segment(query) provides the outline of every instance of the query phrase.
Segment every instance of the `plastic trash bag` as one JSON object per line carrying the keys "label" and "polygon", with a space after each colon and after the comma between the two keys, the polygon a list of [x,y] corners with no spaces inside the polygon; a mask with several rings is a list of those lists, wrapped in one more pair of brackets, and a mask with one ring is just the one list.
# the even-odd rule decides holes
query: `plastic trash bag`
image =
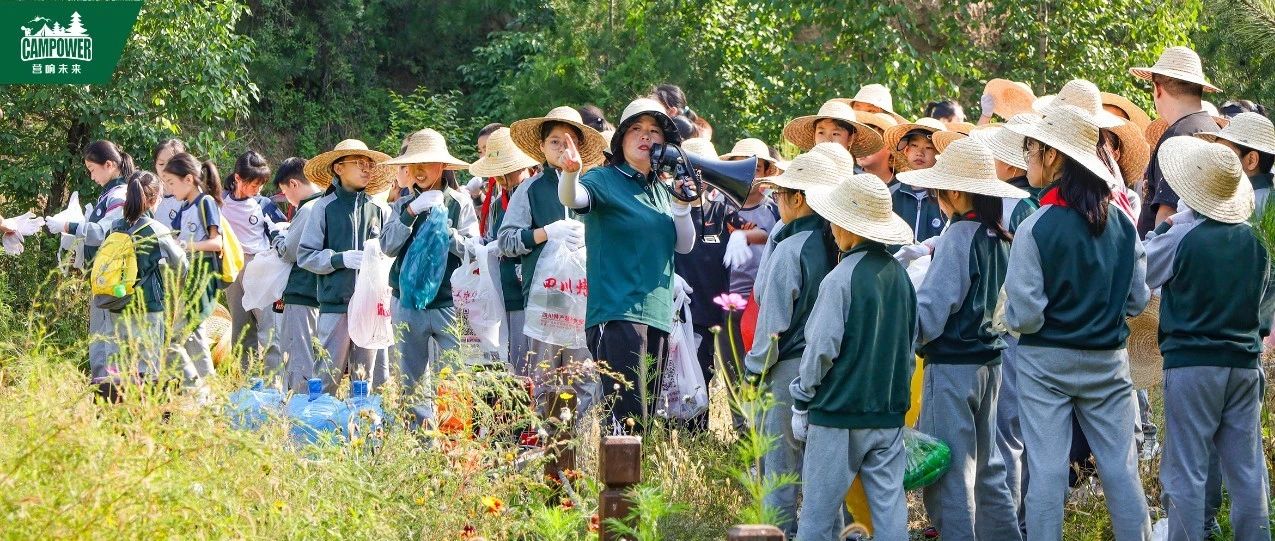
{"label": "plastic trash bag", "polygon": [[500,324],[502,318],[500,313],[492,314],[492,310],[500,310],[501,306],[491,306],[490,270],[486,263],[488,248],[471,239],[466,244],[462,264],[454,270],[451,276],[451,292],[458,322],[462,324],[462,351],[475,352],[466,361],[472,364],[484,364],[492,360],[499,360]]}
{"label": "plastic trash bag", "polygon": [[389,274],[393,259],[385,255],[381,250],[378,239],[369,239],[365,244],[362,266],[356,277],[355,288],[348,305],[347,316],[348,331],[352,342],[359,347],[372,350],[390,347],[395,343],[391,319],[392,291],[389,285]]}
{"label": "plastic trash bag", "polygon": [[233,428],[244,430],[255,430],[259,428],[268,420],[270,416],[282,413],[284,400],[281,392],[277,389],[265,387],[263,379],[254,378],[250,387],[238,390],[230,394],[228,403],[226,407],[226,413]]}
{"label": "plastic trash bag", "polygon": [[242,276],[244,294],[242,302],[243,306],[246,310],[259,309],[271,309],[274,302],[280,299],[287,285],[292,266],[281,258],[274,250],[267,250],[257,254],[244,268]]}
{"label": "plastic trash bag", "polygon": [[681,321],[674,321],[669,338],[668,359],[661,377],[660,403],[665,417],[676,419],[692,419],[708,410],[709,401],[704,375],[696,354],[701,338],[694,333],[689,306],[684,305],[681,312]]}
{"label": "plastic trash bag", "polygon": [[913,429],[904,427],[903,432],[904,451],[906,459],[904,482],[904,490],[914,490],[930,485],[947,472],[951,461],[950,449],[947,444],[938,439]]}
{"label": "plastic trash bag", "polygon": [[526,336],[543,342],[568,348],[584,348],[586,343],[584,330],[587,304],[586,252],[584,248],[571,249],[560,240],[549,240],[539,259],[533,276],[525,310],[524,332]]}
{"label": "plastic trash bag", "polygon": [[291,425],[290,434],[294,441],[301,444],[314,444],[328,438],[341,436],[337,419],[342,410],[346,407],[344,403],[328,394],[322,392],[323,382],[318,379],[309,379],[308,384],[309,394],[296,394],[287,402],[286,413]]}
{"label": "plastic trash bag", "polygon": [[425,219],[426,223],[417,231],[406,252],[400,272],[400,301],[406,307],[419,310],[426,309],[429,303],[433,301],[437,295],[439,287],[444,279],[451,238],[448,232],[448,214],[445,206],[437,206],[430,209]]}
{"label": "plastic trash bag", "polygon": [[915,290],[919,290],[929,269],[932,260],[932,256],[926,255],[913,260],[908,266],[906,270]]}

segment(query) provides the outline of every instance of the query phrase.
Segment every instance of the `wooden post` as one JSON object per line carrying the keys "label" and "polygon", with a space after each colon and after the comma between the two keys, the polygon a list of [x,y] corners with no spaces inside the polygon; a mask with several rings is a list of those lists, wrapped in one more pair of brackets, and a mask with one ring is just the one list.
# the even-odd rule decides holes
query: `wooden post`
{"label": "wooden post", "polygon": [[781,530],[774,526],[768,525],[735,525],[728,532],[727,541],[786,541],[786,537]]}
{"label": "wooden post", "polygon": [[620,535],[611,531],[606,522],[609,519],[626,520],[633,504],[627,499],[626,491],[631,487],[641,482],[641,438],[636,436],[604,436],[599,451],[599,478],[605,486],[599,497],[600,541],[617,541],[621,539]]}

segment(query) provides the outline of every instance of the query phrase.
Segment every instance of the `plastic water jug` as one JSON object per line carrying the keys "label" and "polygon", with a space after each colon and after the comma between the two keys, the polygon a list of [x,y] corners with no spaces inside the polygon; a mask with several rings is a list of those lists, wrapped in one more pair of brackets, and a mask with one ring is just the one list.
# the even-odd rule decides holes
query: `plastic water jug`
{"label": "plastic water jug", "polygon": [[308,379],[308,395],[294,395],[287,404],[286,413],[291,423],[290,434],[294,440],[303,444],[312,444],[334,437],[341,437],[337,418],[345,407],[344,403],[332,396],[322,392],[323,384],[321,379]]}
{"label": "plastic water jug", "polygon": [[233,428],[244,430],[255,430],[261,427],[271,416],[281,413],[284,400],[281,392],[274,388],[267,388],[262,378],[253,378],[248,388],[237,390],[229,395],[229,403],[226,407],[226,413]]}

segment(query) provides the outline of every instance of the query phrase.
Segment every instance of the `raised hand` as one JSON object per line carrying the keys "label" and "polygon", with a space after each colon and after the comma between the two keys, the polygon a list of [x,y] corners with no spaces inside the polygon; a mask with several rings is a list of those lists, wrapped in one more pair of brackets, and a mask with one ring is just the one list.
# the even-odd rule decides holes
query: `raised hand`
{"label": "raised hand", "polygon": [[580,155],[573,138],[568,136],[566,138],[566,146],[561,155],[561,161],[563,165],[563,171],[573,173],[578,172],[582,169],[582,164]]}

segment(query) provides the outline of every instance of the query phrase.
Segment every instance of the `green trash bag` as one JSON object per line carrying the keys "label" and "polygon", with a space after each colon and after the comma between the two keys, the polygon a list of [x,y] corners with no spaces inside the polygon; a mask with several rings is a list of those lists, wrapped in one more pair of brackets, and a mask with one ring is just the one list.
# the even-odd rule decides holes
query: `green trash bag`
{"label": "green trash bag", "polygon": [[904,489],[909,491],[925,487],[933,483],[949,470],[951,459],[951,451],[947,444],[938,439],[913,429],[905,427],[903,429],[904,452],[906,457],[906,465],[904,479]]}

